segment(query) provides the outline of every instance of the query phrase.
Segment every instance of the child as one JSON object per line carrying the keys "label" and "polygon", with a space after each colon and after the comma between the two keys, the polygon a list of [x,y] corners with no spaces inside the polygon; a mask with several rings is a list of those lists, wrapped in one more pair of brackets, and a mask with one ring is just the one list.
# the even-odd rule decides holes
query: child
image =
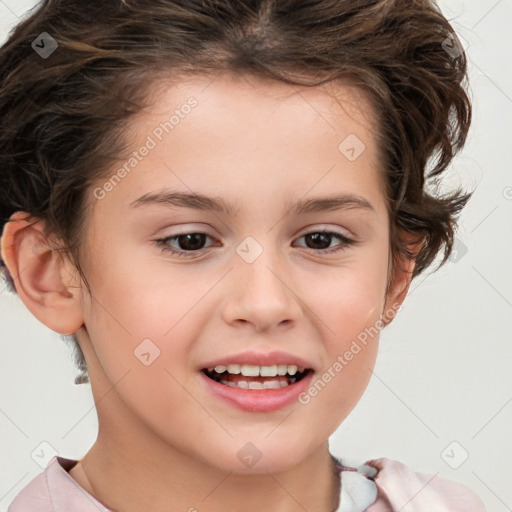
{"label": "child", "polygon": [[363,395],[375,363],[380,329],[392,321],[414,279],[444,250],[443,264],[451,253],[457,216],[471,195],[460,190],[440,197],[426,191],[426,178],[438,180],[466,139],[472,110],[464,88],[467,61],[448,22],[430,0],[293,1],[277,0],[90,0],[45,0],[11,35],[0,56],[0,203],[2,263],[8,284],[46,327],[75,339],[81,383],[90,380],[98,414],[99,434],[90,451],[79,461],[57,457],[15,497],[8,511],[250,511],[484,511],[481,500],[462,484],[416,472],[401,462],[380,458],[352,465],[329,454],[328,439]]}

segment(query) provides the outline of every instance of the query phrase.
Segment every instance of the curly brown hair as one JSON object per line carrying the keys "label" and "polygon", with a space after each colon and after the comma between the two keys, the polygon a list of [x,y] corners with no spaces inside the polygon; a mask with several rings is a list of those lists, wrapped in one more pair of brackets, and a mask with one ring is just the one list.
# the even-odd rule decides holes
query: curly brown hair
{"label": "curly brown hair", "polygon": [[[428,184],[438,186],[440,177],[465,142],[471,119],[471,105],[466,91],[467,61],[454,30],[432,0],[173,0],[44,0],[10,35],[0,53],[0,232],[13,213],[20,210],[46,222],[47,234],[56,234],[88,286],[79,263],[87,193],[94,182],[107,175],[112,162],[129,146],[123,132],[127,119],[144,107],[150,85],[160,76],[176,79],[188,73],[251,73],[293,85],[314,86],[337,79],[350,80],[367,92],[379,116],[378,139],[381,148],[390,217],[390,242],[394,269],[401,255],[417,259],[412,278],[426,270],[444,246],[444,255],[438,269],[451,255],[457,216],[472,194],[459,190],[443,195],[426,190]],[[46,31],[59,47],[44,59],[31,46]],[[75,361],[85,376],[86,364],[75,336]],[[17,291],[4,262],[0,261],[9,291]],[[419,241],[420,249],[414,254],[409,247]]]}

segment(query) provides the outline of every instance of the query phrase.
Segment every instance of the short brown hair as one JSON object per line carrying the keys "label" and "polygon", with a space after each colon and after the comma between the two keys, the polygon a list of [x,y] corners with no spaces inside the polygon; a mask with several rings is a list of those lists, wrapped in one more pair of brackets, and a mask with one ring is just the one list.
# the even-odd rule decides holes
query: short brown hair
{"label": "short brown hair", "polygon": [[[122,131],[127,119],[143,107],[149,84],[163,73],[176,78],[189,72],[211,74],[221,71],[249,73],[295,85],[314,86],[337,79],[349,79],[367,92],[380,118],[378,135],[388,199],[393,267],[402,253],[417,260],[412,278],[426,269],[444,247],[443,265],[451,254],[457,216],[472,194],[459,190],[444,195],[428,193],[426,180],[437,186],[440,177],[465,142],[471,119],[471,106],[466,90],[466,58],[454,30],[432,0],[183,0],[46,0],[14,29],[0,53],[0,231],[13,213],[21,210],[46,222],[48,233],[58,235],[87,285],[79,261],[86,196],[93,182],[107,174],[110,164],[128,147]],[[45,31],[58,43],[58,49],[44,59],[30,46]],[[399,232],[404,231],[423,244],[414,256]],[[77,366],[85,371],[86,365],[75,337]],[[13,280],[0,260],[9,290],[15,291]]]}

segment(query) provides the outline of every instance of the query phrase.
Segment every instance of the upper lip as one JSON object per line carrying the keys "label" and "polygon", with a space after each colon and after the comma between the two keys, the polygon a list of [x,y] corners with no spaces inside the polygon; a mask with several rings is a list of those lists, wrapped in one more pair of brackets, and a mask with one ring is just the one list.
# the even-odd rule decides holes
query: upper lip
{"label": "upper lip", "polygon": [[270,351],[266,352],[250,351],[231,355],[207,362],[200,367],[201,370],[214,367],[219,365],[226,366],[231,364],[263,366],[282,365],[294,365],[308,369],[312,369],[312,365],[307,361],[300,357],[280,351]]}

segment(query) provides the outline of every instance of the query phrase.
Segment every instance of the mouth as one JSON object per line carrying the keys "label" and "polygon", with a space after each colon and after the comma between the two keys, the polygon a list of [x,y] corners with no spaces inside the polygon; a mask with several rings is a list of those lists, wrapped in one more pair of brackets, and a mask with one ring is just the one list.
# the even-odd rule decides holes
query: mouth
{"label": "mouth", "polygon": [[299,367],[296,365],[278,365],[264,366],[232,364],[226,366],[222,365],[201,369],[202,373],[211,380],[228,387],[253,390],[278,389],[285,388],[299,382],[313,372],[312,368]]}

